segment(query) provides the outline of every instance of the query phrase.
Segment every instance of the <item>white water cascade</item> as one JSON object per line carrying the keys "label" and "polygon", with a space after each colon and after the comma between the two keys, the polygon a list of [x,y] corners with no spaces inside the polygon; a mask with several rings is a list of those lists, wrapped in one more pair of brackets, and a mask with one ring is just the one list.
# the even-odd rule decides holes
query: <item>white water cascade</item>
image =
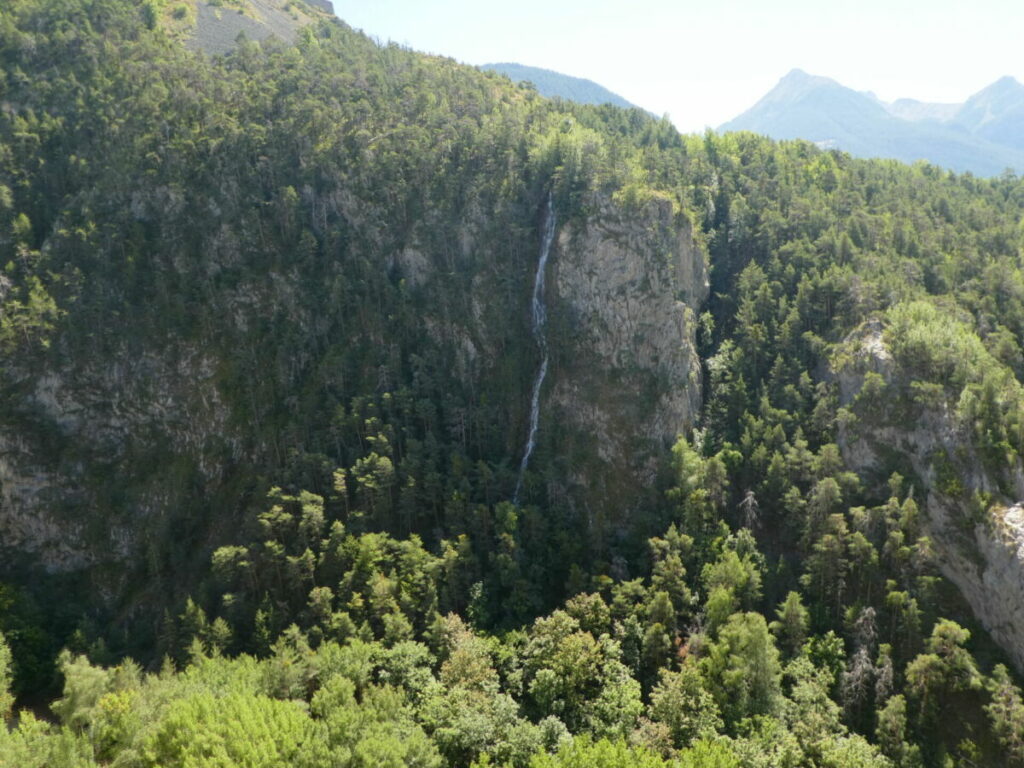
{"label": "white water cascade", "polygon": [[541,364],[534,382],[532,392],[529,433],[521,462],[513,503],[518,505],[524,477],[530,458],[535,446],[539,420],[540,392],[547,372],[549,359],[547,343],[545,332],[546,316],[544,301],[546,265],[554,239],[556,226],[552,194],[549,193],[546,207],[538,266],[536,273],[532,297],[532,332],[541,353]]}

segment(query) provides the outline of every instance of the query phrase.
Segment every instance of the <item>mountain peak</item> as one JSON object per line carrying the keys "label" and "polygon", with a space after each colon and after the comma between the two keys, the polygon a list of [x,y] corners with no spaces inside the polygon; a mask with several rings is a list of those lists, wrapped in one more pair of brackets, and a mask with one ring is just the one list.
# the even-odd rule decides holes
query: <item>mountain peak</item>
{"label": "mountain peak", "polygon": [[1024,86],[1012,76],[1007,75],[998,79],[969,98],[967,103],[985,101],[1024,98]]}
{"label": "mountain peak", "polygon": [[836,147],[860,156],[896,158],[908,162],[923,159],[960,171],[970,170],[981,175],[994,175],[1006,168],[1024,169],[1024,87],[1013,77],[1003,77],[962,104],[943,104],[904,99],[888,104],[871,93],[855,91],[830,78],[811,75],[799,68],[790,71],[750,109],[722,126],[719,130],[749,130],[779,139],[804,139],[825,147]]}
{"label": "mountain peak", "polygon": [[969,98],[954,119],[957,124],[990,141],[1015,147],[1024,151],[1024,131],[1021,127],[1024,123],[1024,86],[1012,76],[1004,76]]}
{"label": "mountain peak", "polygon": [[840,85],[831,79],[826,77],[811,74],[800,68],[794,68],[781,78],[776,87],[809,87],[832,84]]}
{"label": "mountain peak", "polygon": [[779,105],[784,104],[792,104],[807,98],[812,94],[833,91],[846,91],[844,87],[830,78],[811,74],[797,67],[784,75],[759,103]]}
{"label": "mountain peak", "polygon": [[801,68],[794,68],[781,78],[780,82],[789,81],[796,81],[809,79],[814,77]]}
{"label": "mountain peak", "polygon": [[1024,87],[1017,79],[1009,75],[1007,75],[1000,78],[990,87],[1009,88],[1019,89]]}

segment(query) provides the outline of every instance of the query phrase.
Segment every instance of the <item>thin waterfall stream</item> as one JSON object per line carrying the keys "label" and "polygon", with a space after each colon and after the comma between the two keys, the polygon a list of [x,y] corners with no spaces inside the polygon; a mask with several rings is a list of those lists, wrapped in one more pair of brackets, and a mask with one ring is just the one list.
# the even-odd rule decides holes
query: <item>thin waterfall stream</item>
{"label": "thin waterfall stream", "polygon": [[553,195],[549,192],[544,219],[543,230],[538,265],[535,277],[532,299],[532,332],[541,353],[541,363],[532,390],[529,433],[520,466],[513,502],[518,505],[525,473],[532,453],[535,447],[539,421],[539,413],[541,389],[548,369],[549,356],[545,332],[546,320],[546,311],[544,303],[546,265],[555,236],[556,222],[553,205]]}

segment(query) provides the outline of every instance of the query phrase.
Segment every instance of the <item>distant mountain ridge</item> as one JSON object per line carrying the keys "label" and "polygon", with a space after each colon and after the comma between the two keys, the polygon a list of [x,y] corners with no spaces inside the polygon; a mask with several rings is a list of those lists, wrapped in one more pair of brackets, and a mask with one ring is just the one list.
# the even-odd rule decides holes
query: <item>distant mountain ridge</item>
{"label": "distant mountain ridge", "polygon": [[1004,77],[976,94],[970,97],[954,118],[954,122],[980,137],[1024,151],[1024,86],[1011,77]]}
{"label": "distant mountain ridge", "polygon": [[997,175],[1008,168],[1024,172],[1024,85],[1006,76],[969,98],[964,104],[936,104],[904,98],[888,104],[872,94],[855,91],[829,78],[814,76],[796,68],[780,80],[778,84],[749,110],[719,127],[720,131],[748,130],[778,139],[807,139],[827,148],[838,148],[861,157],[887,157],[910,163],[921,159],[961,172],[968,171],[985,176]]}
{"label": "distant mountain ridge", "polygon": [[940,103],[924,102],[910,98],[902,98],[890,103],[881,102],[893,116],[912,121],[919,121],[932,120],[940,122],[946,122],[952,119],[964,105],[959,103]]}
{"label": "distant mountain ridge", "polygon": [[637,107],[625,99],[591,80],[570,76],[551,70],[514,63],[505,62],[484,64],[478,67],[483,70],[497,72],[506,76],[515,82],[530,81],[536,88],[538,93],[547,98],[561,98],[578,103],[595,105],[608,104],[628,109]]}

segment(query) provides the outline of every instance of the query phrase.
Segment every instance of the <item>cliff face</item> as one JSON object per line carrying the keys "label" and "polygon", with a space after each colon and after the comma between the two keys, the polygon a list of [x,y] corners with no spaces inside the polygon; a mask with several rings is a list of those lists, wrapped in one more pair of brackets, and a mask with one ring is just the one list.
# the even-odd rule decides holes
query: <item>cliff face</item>
{"label": "cliff face", "polygon": [[[227,0],[219,5],[158,5],[102,4],[105,39],[120,40],[123,57],[73,56],[55,39],[42,55],[20,62],[33,73],[11,84],[10,102],[52,117],[45,177],[32,172],[40,158],[27,141],[0,157],[0,172],[37,185],[23,194],[0,182],[0,251],[7,254],[2,282],[0,403],[0,580],[29,582],[34,565],[55,573],[82,573],[83,597],[125,612],[143,602],[136,588],[173,602],[208,574],[211,551],[239,538],[273,486],[320,495],[327,516],[355,529],[421,536],[431,547],[465,534],[483,552],[495,534],[490,518],[497,504],[513,497],[532,416],[532,392],[541,353],[531,328],[531,296],[550,199],[558,225],[546,275],[548,376],[539,394],[538,442],[519,497],[537,527],[523,534],[522,559],[546,560],[553,541],[579,544],[563,566],[636,548],[661,524],[665,503],[657,475],[677,434],[692,423],[701,401],[693,318],[707,292],[704,246],[683,209],[690,200],[626,177],[619,146],[554,104],[474,69],[372,42],[335,19],[299,36],[298,46],[250,46],[238,56],[202,56],[170,44],[161,23],[182,39],[190,29],[264,22],[278,11],[314,19],[322,12],[303,2]],[[88,123],[68,105],[106,101],[134,116],[125,125],[91,112]],[[552,567],[552,583],[566,583],[560,562]],[[95,139],[122,130],[116,142]]]}
{"label": "cliff face", "polygon": [[[857,409],[857,398],[863,394],[867,374],[880,376],[888,393],[868,405],[879,415],[873,420],[840,427],[839,443],[844,457],[850,467],[869,478],[882,463],[881,456],[897,454],[910,464],[925,498],[925,521],[942,573],[958,587],[980,622],[1020,668],[1024,670],[1024,506],[1018,501],[1024,498],[1024,468],[1019,461],[999,476],[987,469],[970,430],[957,416],[956,402],[941,400],[910,415],[900,414],[894,392],[909,383],[912,373],[899,367],[883,337],[881,323],[868,324],[849,341],[849,355],[836,370],[842,405]],[[979,504],[978,493],[988,502]]]}
{"label": "cliff face", "polygon": [[34,558],[49,571],[66,572],[110,562],[132,561],[163,536],[173,536],[175,518],[188,517],[186,488],[196,482],[214,489],[229,474],[233,459],[240,456],[238,443],[228,422],[229,410],[214,381],[218,360],[183,340],[141,350],[124,346],[90,361],[55,361],[27,383],[31,392],[22,404],[20,423],[0,425],[0,541],[6,550]]}
{"label": "cliff face", "polygon": [[589,218],[561,228],[553,268],[552,323],[558,330],[555,368],[548,412],[559,429],[570,429],[568,451],[595,458],[598,472],[571,473],[568,481],[583,491],[584,502],[592,507],[621,505],[624,512],[641,502],[643,489],[649,489],[665,447],[694,422],[701,402],[701,370],[695,347],[695,317],[708,293],[706,256],[685,216],[674,214],[668,201],[649,202],[637,211],[625,211],[606,200],[594,200]]}
{"label": "cliff face", "polygon": [[[136,340],[89,354],[54,354],[21,380],[26,396],[17,420],[0,426],[0,539],[9,552],[21,552],[51,571],[65,572],[156,556],[167,543],[200,550],[233,516],[222,504],[252,481],[256,465],[271,476],[287,448],[276,448],[254,434],[259,426],[246,402],[254,394],[226,384],[229,354],[210,339],[140,336]],[[656,471],[675,435],[692,424],[700,405],[700,365],[695,350],[695,315],[708,292],[705,254],[687,218],[660,201],[630,212],[597,195],[588,204],[591,215],[560,225],[549,266],[548,311],[552,369],[541,396],[540,439],[545,457],[572,457],[538,471],[545,483],[534,482],[533,501],[548,496],[596,516],[626,516],[652,489]],[[423,298],[426,311],[417,318],[432,348],[418,353],[452,361],[448,374],[462,386],[491,390],[511,341],[524,348],[519,395],[500,406],[514,416],[505,422],[508,465],[517,465],[524,438],[533,352],[527,305],[533,274],[535,232],[523,232],[519,265],[489,259],[478,250],[492,223],[475,207],[451,230],[457,259],[472,263],[469,276],[453,277],[450,258],[415,238],[381,265]],[[206,298],[225,321],[218,332],[243,339],[274,311],[309,337],[319,335],[316,306],[302,306],[301,272],[269,274],[265,283]],[[261,355],[297,372],[324,363],[309,362],[310,349],[291,349],[269,329],[260,336]],[[273,389],[274,369],[257,373],[254,385]],[[497,286],[518,283],[500,299]],[[294,392],[280,391],[281,400],[294,400]],[[380,336],[382,347],[396,342]]]}

